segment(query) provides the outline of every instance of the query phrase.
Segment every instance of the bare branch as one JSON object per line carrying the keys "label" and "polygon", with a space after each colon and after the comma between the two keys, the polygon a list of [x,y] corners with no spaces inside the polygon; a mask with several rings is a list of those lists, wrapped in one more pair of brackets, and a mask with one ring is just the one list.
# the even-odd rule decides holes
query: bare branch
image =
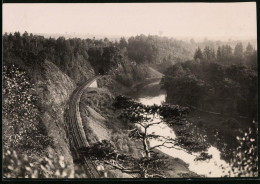
{"label": "bare branch", "polygon": [[131,132],[137,130],[137,128],[135,128],[131,130],[126,130],[129,132]]}
{"label": "bare branch", "polygon": [[[170,140],[165,140],[162,144],[154,146],[149,148],[149,150],[152,150],[156,148],[162,147],[171,148],[175,148],[178,150],[182,150],[184,149],[180,149],[175,147],[174,142],[168,141]],[[168,146],[164,144],[172,144],[172,146]]]}
{"label": "bare branch", "polygon": [[146,126],[145,126],[141,123],[139,122],[137,122],[135,123],[143,127],[144,128],[146,128]]}
{"label": "bare branch", "polygon": [[103,162],[115,168],[116,169],[118,169],[125,173],[140,173],[140,171],[138,170],[133,170],[128,168],[124,168],[124,167],[120,165],[116,165],[110,162],[106,161]]}
{"label": "bare branch", "polygon": [[147,128],[154,125],[162,123],[162,121],[159,122],[151,123],[147,125]]}

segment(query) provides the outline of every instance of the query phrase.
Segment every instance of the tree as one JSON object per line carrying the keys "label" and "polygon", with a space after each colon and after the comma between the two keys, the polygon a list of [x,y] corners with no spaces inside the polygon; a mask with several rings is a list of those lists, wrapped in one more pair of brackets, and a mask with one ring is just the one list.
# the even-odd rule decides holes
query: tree
{"label": "tree", "polygon": [[[194,63],[194,65],[188,65],[188,62],[185,63],[181,64],[172,66],[170,70],[166,74],[164,78],[164,87],[168,93],[167,94],[167,99],[166,99],[168,102],[177,104],[185,106],[187,105],[196,106],[200,106],[202,103],[203,99],[208,92],[209,90],[207,83],[206,83],[194,74],[195,72],[196,74],[200,73],[200,68],[202,68],[197,66],[203,65],[198,63]],[[212,64],[214,63],[209,63]]]}
{"label": "tree", "polygon": [[51,155],[40,157],[36,160],[31,158],[28,154],[21,154],[16,151],[12,149],[5,149],[3,152],[3,178],[45,178],[86,178],[88,177],[85,172],[84,168],[79,165],[75,165],[72,169],[65,161],[64,157],[60,156],[57,158]]}
{"label": "tree", "polygon": [[236,45],[234,51],[234,56],[237,58],[242,58],[243,56],[243,46],[241,42],[237,44]]}
{"label": "tree", "polygon": [[125,38],[123,37],[121,37],[120,40],[119,44],[120,48],[123,48],[127,47],[127,42]]}
{"label": "tree", "polygon": [[217,58],[218,62],[225,64],[230,64],[233,58],[232,49],[230,45],[223,45],[220,47],[219,45],[217,52]]}
{"label": "tree", "polygon": [[[130,124],[132,128],[129,132],[129,137],[135,140],[142,146],[140,148],[142,155],[141,159],[135,160],[136,163],[134,168],[139,171],[141,177],[154,177],[163,176],[163,169],[161,167],[166,167],[165,163],[163,158],[158,155],[154,150],[162,147],[188,150],[190,152],[203,152],[200,157],[211,157],[202,151],[204,151],[207,149],[208,145],[203,137],[195,135],[195,130],[191,128],[190,123],[186,121],[185,116],[188,114],[189,110],[187,107],[181,107],[178,105],[167,105],[159,106],[155,105],[151,106],[145,106],[140,103],[136,102],[129,98],[122,96],[118,96],[115,100],[114,106],[119,109],[123,109],[123,114],[122,112],[121,118],[126,121]],[[177,133],[177,137],[173,138],[168,136],[156,134],[150,130],[155,126],[161,126],[166,123],[169,126],[182,126]],[[152,146],[150,143],[155,140],[159,143]]]}
{"label": "tree", "polygon": [[244,62],[244,55],[243,46],[241,42],[239,43],[235,46],[234,53],[234,58],[236,63],[240,63],[240,64]]}
{"label": "tree", "polygon": [[[44,130],[40,127],[39,120],[39,113],[36,104],[37,100],[37,96],[31,94],[34,90],[33,86],[29,80],[28,76],[25,72],[18,68],[13,65],[11,66],[3,66],[3,98],[4,96],[3,110],[4,124],[6,127],[3,138],[5,147],[14,148],[18,148],[22,150],[25,150],[29,148],[33,151],[37,152],[45,148],[52,143],[50,139],[47,135],[46,137]],[[37,139],[34,138],[37,136]]]}
{"label": "tree", "polygon": [[214,48],[212,48],[210,49],[211,59],[215,59],[216,57],[215,51]]}
{"label": "tree", "polygon": [[208,60],[211,59],[211,52],[209,46],[206,46],[204,49],[203,54],[204,58]]}
{"label": "tree", "polygon": [[[128,124],[129,130],[129,137],[136,142],[136,144],[141,152],[141,156],[136,158],[129,154],[123,154],[116,150],[111,142],[104,140],[101,142],[96,143],[88,147],[84,147],[80,149],[83,154],[87,154],[92,159],[107,164],[126,173],[134,173],[139,175],[139,177],[150,178],[164,177],[165,170],[168,166],[165,156],[158,154],[155,149],[162,147],[180,149],[184,149],[190,152],[201,152],[201,154],[195,159],[202,160],[210,159],[212,156],[204,152],[209,146],[206,142],[205,137],[195,133],[197,131],[185,120],[185,116],[189,111],[189,109],[185,107],[167,105],[161,106],[154,105],[152,106],[145,106],[140,103],[134,101],[130,98],[123,96],[119,96],[115,98],[114,107],[117,109],[121,109],[122,113],[120,117],[124,122]],[[176,133],[177,137],[175,138],[157,134],[151,131],[152,127],[164,125],[162,124],[166,124],[169,126],[178,126]],[[151,145],[151,142],[155,140],[159,143]]]}
{"label": "tree", "polygon": [[200,59],[199,60],[203,59],[203,54],[200,48],[198,46],[198,48],[195,52],[194,56],[194,60]]}
{"label": "tree", "polygon": [[253,47],[250,42],[249,42],[246,48],[246,52],[245,50],[246,54],[246,55],[250,55],[253,51]]}
{"label": "tree", "polygon": [[[236,150],[233,151],[233,158],[231,158],[230,163],[231,169],[229,172],[229,176],[238,177],[257,177],[258,175],[258,156],[257,139],[258,127],[257,122],[253,121],[253,126],[249,128],[245,131],[244,130],[243,135],[239,136],[236,137],[237,141],[238,141],[239,145]],[[228,168],[224,168],[222,169],[226,169]]]}
{"label": "tree", "polygon": [[245,59],[247,59],[246,63],[248,67],[256,71],[257,71],[257,52],[258,51],[254,50],[251,55],[247,58]]}
{"label": "tree", "polygon": [[217,50],[217,60],[220,61],[222,60],[222,53],[220,45]]}

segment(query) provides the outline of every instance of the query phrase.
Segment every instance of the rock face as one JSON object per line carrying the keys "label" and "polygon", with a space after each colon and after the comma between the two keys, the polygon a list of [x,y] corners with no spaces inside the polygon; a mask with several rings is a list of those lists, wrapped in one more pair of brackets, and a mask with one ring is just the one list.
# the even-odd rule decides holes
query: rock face
{"label": "rock face", "polygon": [[77,58],[72,61],[73,65],[67,73],[70,78],[74,80],[76,84],[81,84],[86,81],[90,78],[94,76],[95,74],[94,70],[93,69],[89,63],[82,57],[84,56],[79,55]]}
{"label": "rock face", "polygon": [[43,65],[43,70],[42,79],[38,80],[36,86],[36,90],[41,102],[40,104],[41,114],[41,119],[46,128],[48,135],[53,138],[54,144],[53,148],[49,147],[47,151],[55,158],[57,156],[62,156],[65,158],[65,162],[69,165],[69,167],[73,168],[73,158],[72,158],[69,146],[69,140],[66,131],[66,125],[64,119],[64,111],[68,100],[71,94],[76,87],[76,85],[73,80],[64,73],[54,64],[46,60]]}

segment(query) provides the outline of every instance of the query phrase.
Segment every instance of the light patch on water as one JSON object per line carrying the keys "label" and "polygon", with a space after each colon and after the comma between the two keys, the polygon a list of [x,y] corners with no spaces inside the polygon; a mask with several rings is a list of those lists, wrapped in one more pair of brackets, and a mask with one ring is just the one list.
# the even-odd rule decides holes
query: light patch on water
{"label": "light patch on water", "polygon": [[139,99],[140,102],[145,105],[152,105],[156,104],[157,105],[161,105],[165,100],[166,95],[165,94],[161,94],[159,95],[154,97],[140,98]]}
{"label": "light patch on water", "polygon": [[96,88],[98,87],[97,82],[96,80],[92,82],[89,87]]}
{"label": "light patch on water", "polygon": [[[195,161],[195,159],[198,154],[193,153],[191,154],[185,151],[186,150],[181,150],[174,148],[169,148],[161,147],[160,150],[165,153],[175,158],[178,158],[189,164],[189,170],[190,170],[200,175],[203,175],[207,177],[220,177],[226,175],[228,175],[228,171],[232,170],[231,169],[231,168],[225,161],[220,159],[220,153],[218,149],[212,146],[205,152],[212,155],[212,159],[204,161]],[[156,141],[151,141],[151,146],[154,146],[159,144],[162,142]],[[225,169],[220,168],[223,166]]]}
{"label": "light patch on water", "polygon": [[[179,148],[178,147],[174,148],[168,148],[162,147],[158,149],[161,150],[161,151],[175,158],[178,158],[189,164],[189,170],[190,170],[200,175],[203,175],[207,177],[220,177],[226,175],[228,175],[228,171],[230,171],[231,167],[224,160],[220,159],[220,152],[216,147],[210,146],[208,150],[206,152],[211,155],[212,155],[212,159],[204,161],[195,161],[195,159],[198,154],[194,153],[191,154],[186,151]],[[156,135],[160,135],[165,137],[169,137],[173,139],[177,137],[176,136],[173,130],[167,124],[163,123],[160,124],[152,126],[148,129],[148,133],[150,134],[154,132]],[[166,95],[165,94],[161,94],[155,97],[143,98],[139,98],[139,102],[140,102],[145,105],[155,105],[153,104],[161,105],[165,100]],[[163,142],[155,140],[151,140],[153,141],[150,141],[151,146],[155,146],[160,144]],[[161,117],[157,116],[155,116],[152,122],[157,122],[161,121]],[[144,129],[139,126],[138,127],[142,129]],[[224,169],[220,168],[222,167],[226,168]]]}

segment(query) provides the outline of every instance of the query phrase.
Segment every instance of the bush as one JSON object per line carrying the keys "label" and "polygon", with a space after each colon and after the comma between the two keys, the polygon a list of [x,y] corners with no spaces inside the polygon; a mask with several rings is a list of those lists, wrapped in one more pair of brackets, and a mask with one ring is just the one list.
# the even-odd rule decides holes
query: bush
{"label": "bush", "polygon": [[[257,177],[258,175],[258,158],[257,137],[257,123],[254,122],[255,127],[254,128],[250,128],[246,131],[244,132],[242,136],[238,136],[236,137],[238,141],[239,145],[236,150],[233,151],[233,157],[230,161],[231,171],[229,171],[229,176],[240,177]],[[225,168],[223,167],[223,169],[227,169]]]}
{"label": "bush", "polygon": [[112,135],[111,140],[111,141],[117,150],[124,154],[128,154],[130,152],[132,157],[136,158],[140,157],[141,154],[140,151],[138,151],[137,147],[136,142],[135,142],[129,138],[128,133],[126,133],[120,132],[122,133],[117,133]]}
{"label": "bush", "polygon": [[48,157],[44,157],[38,160],[33,162],[28,156],[27,154],[17,154],[16,150],[4,150],[3,159],[3,178],[87,178],[87,177],[84,170],[79,166],[75,166],[75,170],[72,169],[67,166],[64,162],[64,157],[60,156],[58,159],[54,159],[54,158],[50,156]]}
{"label": "bush", "polygon": [[49,145],[51,145],[52,140],[47,136],[45,135],[43,127],[39,124],[39,112],[36,103],[38,99],[34,91],[34,85],[30,81],[29,77],[25,72],[13,65],[8,67],[6,66],[3,67],[3,95],[4,99],[3,106],[3,115],[5,127],[8,131],[8,134],[5,130],[4,136],[3,134],[4,144],[5,147],[19,148],[23,150],[32,149],[30,150],[36,152],[40,151],[44,149]]}

